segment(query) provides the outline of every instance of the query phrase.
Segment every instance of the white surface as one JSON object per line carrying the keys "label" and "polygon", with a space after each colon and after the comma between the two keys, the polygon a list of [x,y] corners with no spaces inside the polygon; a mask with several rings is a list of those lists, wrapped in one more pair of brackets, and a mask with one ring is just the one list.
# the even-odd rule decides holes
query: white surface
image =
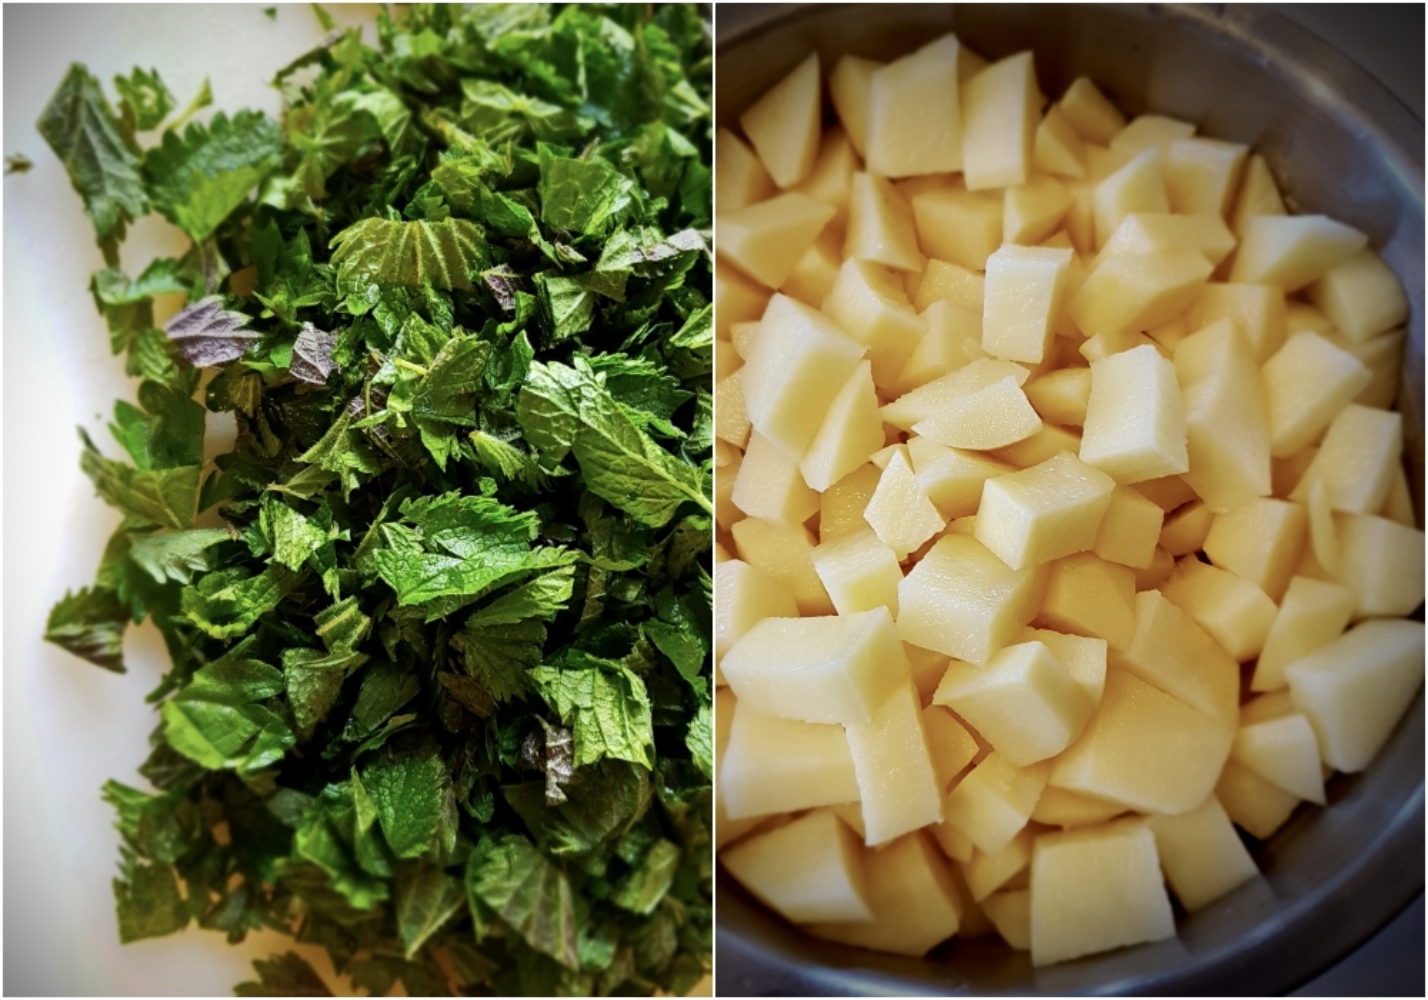
{"label": "white surface", "polygon": [[[320,41],[323,34],[307,4],[280,8],[276,22],[264,16],[261,6],[7,6],[4,12],[4,154],[24,153],[35,163],[32,171],[4,177],[4,612],[5,944],[4,993],[12,995],[229,995],[234,984],[252,977],[251,960],[290,946],[276,934],[253,935],[242,947],[229,947],[221,934],[199,930],[122,947],[118,942],[110,884],[119,856],[112,811],[98,796],[107,778],[145,787],[137,772],[158,717],[142,698],[154,687],[168,660],[155,631],[131,629],[126,645],[129,674],[115,677],[40,640],[48,609],[66,590],[91,583],[100,552],[120,517],[97,498],[78,468],[80,423],[110,456],[118,453],[105,426],[115,398],[133,399],[134,383],[123,375],[123,358],[110,356],[106,329],[86,289],[90,273],[103,266],[90,223],[59,162],[33,126],[71,60],[85,62],[110,90],[113,76],[137,65],[158,69],[182,108],[209,76],[217,110],[257,107],[276,115],[280,97],[266,85],[278,69]],[[181,253],[187,238],[155,216],[133,228],[122,262],[133,275],[154,255]],[[373,22],[373,7],[330,9],[341,25]]]}

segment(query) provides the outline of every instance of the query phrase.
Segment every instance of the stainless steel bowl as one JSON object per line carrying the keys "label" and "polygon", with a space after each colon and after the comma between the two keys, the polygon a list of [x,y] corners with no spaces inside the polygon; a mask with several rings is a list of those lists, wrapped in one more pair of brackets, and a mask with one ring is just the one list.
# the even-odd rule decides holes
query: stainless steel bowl
{"label": "stainless steel bowl", "polygon": [[[843,52],[890,59],[950,30],[973,49],[995,59],[1031,47],[1043,91],[1057,95],[1079,75],[1090,75],[1127,114],[1154,111],[1196,122],[1204,135],[1248,143],[1265,156],[1295,210],[1323,213],[1363,230],[1406,286],[1412,309],[1400,404],[1405,417],[1408,463],[1419,519],[1423,523],[1424,441],[1424,124],[1363,70],[1287,19],[1264,9],[1237,5],[855,5],[724,5],[717,13],[717,123],[737,128],[737,115],[813,49],[828,67]],[[1303,983],[1366,940],[1424,890],[1424,710],[1421,692],[1403,723],[1366,773],[1336,776],[1328,785],[1329,809],[1303,806],[1280,832],[1252,850],[1264,876],[1179,922],[1177,938],[1042,969],[992,939],[952,941],[921,961],[823,943],[804,935],[757,904],[721,870],[718,877],[716,990],[719,995],[1108,994],[1276,994]]]}

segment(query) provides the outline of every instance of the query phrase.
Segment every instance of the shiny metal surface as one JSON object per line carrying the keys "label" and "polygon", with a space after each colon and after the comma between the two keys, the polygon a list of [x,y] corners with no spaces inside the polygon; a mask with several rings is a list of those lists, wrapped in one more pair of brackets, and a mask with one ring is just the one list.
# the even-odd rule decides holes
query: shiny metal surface
{"label": "shiny metal surface", "polygon": [[[1202,134],[1248,143],[1267,158],[1294,209],[1324,213],[1364,230],[1407,288],[1412,308],[1400,406],[1405,416],[1407,458],[1420,524],[1423,519],[1424,445],[1424,124],[1369,75],[1306,31],[1265,8],[1233,5],[857,5],[722,6],[717,16],[717,117],[720,125],[735,125],[738,113],[814,48],[828,64],[845,51],[880,59],[901,54],[949,29],[988,58],[1033,47],[1042,89],[1056,95],[1078,75],[1089,74],[1129,114],[1152,110],[1197,122]],[[1178,938],[1040,970],[991,939],[952,941],[924,960],[903,959],[814,941],[767,912],[719,872],[716,989],[719,995],[1094,994],[1274,994],[1293,989],[1358,946],[1424,890],[1424,710],[1422,693],[1368,772],[1336,776],[1328,785],[1330,808],[1302,807],[1282,831],[1253,850],[1264,876],[1192,916],[1180,916]]]}

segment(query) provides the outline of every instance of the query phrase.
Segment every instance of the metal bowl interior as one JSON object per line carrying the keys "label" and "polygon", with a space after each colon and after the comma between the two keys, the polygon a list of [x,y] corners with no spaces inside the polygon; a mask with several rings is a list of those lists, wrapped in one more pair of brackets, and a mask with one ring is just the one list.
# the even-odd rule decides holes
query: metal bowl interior
{"label": "metal bowl interior", "polygon": [[[717,27],[717,123],[736,128],[739,113],[811,51],[818,51],[826,69],[842,53],[894,58],[949,30],[991,59],[1032,48],[1043,92],[1057,95],[1079,75],[1090,75],[1127,114],[1155,111],[1196,122],[1201,134],[1250,144],[1267,159],[1295,211],[1322,213],[1362,229],[1404,283],[1412,306],[1399,406],[1405,415],[1406,454],[1420,525],[1423,520],[1424,444],[1424,124],[1364,71],[1282,16],[1252,6],[1068,5],[909,5],[851,4],[722,8]],[[1357,947],[1422,892],[1424,883],[1424,703],[1422,693],[1369,770],[1331,779],[1328,809],[1305,806],[1271,840],[1251,845],[1263,876],[1193,915],[1177,914],[1178,937],[1039,970],[994,939],[953,940],[919,961],[832,945],[806,936],[757,904],[721,869],[717,889],[717,990],[720,995],[1103,994],[1274,994],[1291,990]]]}

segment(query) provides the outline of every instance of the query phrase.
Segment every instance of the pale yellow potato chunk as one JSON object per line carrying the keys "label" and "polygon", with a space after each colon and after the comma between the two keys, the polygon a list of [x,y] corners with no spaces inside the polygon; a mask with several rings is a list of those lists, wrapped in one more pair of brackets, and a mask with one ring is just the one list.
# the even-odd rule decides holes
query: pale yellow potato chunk
{"label": "pale yellow potato chunk", "polygon": [[768,833],[750,838],[720,855],[725,867],[751,894],[789,920],[796,922],[833,921],[869,921],[873,916],[867,897],[862,851],[849,827],[830,810],[817,810]]}
{"label": "pale yellow potato chunk", "polygon": [[866,845],[875,846],[942,820],[941,790],[922,731],[920,702],[910,679],[904,671],[904,679],[875,710],[870,721],[844,725],[859,785]]}
{"label": "pale yellow potato chunk", "polygon": [[[978,757],[980,750],[977,740],[955,714],[940,705],[932,704],[922,710],[922,727],[940,791],[944,792],[961,773]],[[939,684],[945,670],[939,670],[937,680],[933,685]],[[946,658],[938,657],[939,664],[946,664]]]}
{"label": "pale yellow potato chunk", "polygon": [[822,84],[818,56],[813,52],[740,116],[740,124],[775,182],[782,188],[788,188],[802,180],[812,171],[817,153],[821,129],[821,96]]}
{"label": "pale yellow potato chunk", "polygon": [[1267,781],[1233,760],[1225,762],[1223,771],[1215,788],[1215,796],[1233,822],[1258,839],[1267,839],[1286,821],[1301,800],[1292,794]]}
{"label": "pale yellow potato chunk", "polygon": [[1104,247],[1125,217],[1134,213],[1168,213],[1170,209],[1164,181],[1161,156],[1158,149],[1150,148],[1135,155],[1095,185],[1092,201],[1096,247]]}
{"label": "pale yellow potato chunk", "polygon": [[759,712],[741,699],[735,709],[718,775],[727,815],[735,820],[857,800],[859,793],[847,739],[842,726],[801,722]]}
{"label": "pale yellow potato chunk", "polygon": [[923,251],[932,258],[951,263],[971,271],[985,270],[987,258],[1001,245],[1004,222],[1002,197],[987,193],[969,191],[959,186],[940,186],[919,192],[910,199],[918,239]]}
{"label": "pale yellow potato chunk", "polygon": [[819,520],[819,539],[825,543],[868,528],[863,514],[880,478],[880,469],[868,462],[843,477],[822,493]]}
{"label": "pale yellow potato chunk", "polygon": [[728,267],[715,267],[714,300],[716,333],[719,340],[730,340],[731,328],[739,322],[759,321],[770,299],[770,292],[735,269]]}
{"label": "pale yellow potato chunk", "polygon": [[874,715],[907,680],[908,666],[890,614],[884,607],[860,613],[814,618],[766,618],[754,625],[725,655],[720,666],[725,678],[740,700],[741,707],[802,722],[864,724],[874,722]]}
{"label": "pale yellow potato chunk", "polygon": [[1200,712],[1125,671],[1112,668],[1108,674],[1101,705],[1078,741],[1051,763],[1050,785],[1112,801],[1142,812],[1177,815],[1195,808],[1212,792],[1230,752],[1235,728]]}
{"label": "pale yellow potato chunk", "polygon": [[1099,824],[1127,812],[1123,805],[1102,800],[1089,796],[1048,785],[1043,791],[1030,818],[1040,824],[1070,828]]}
{"label": "pale yellow potato chunk", "polygon": [[1296,567],[1308,530],[1307,512],[1303,506],[1271,498],[1259,498],[1216,516],[1202,545],[1212,564],[1252,582],[1276,603],[1282,598]]}
{"label": "pale yellow potato chunk", "polygon": [[1229,816],[1216,798],[1211,794],[1196,810],[1176,816],[1152,816],[1146,822],[1154,836],[1159,860],[1171,889],[1187,911],[1195,912],[1260,874],[1258,868],[1234,829]]}
{"label": "pale yellow potato chunk", "polygon": [[1110,140],[1109,148],[1126,156],[1134,156],[1149,150],[1154,150],[1163,156],[1167,155],[1173,143],[1193,136],[1195,129],[1191,123],[1158,114],[1141,114]]}
{"label": "pale yellow potato chunk", "polygon": [[945,520],[930,500],[915,476],[904,449],[898,448],[883,471],[876,488],[864,511],[864,517],[882,543],[894,552],[900,562],[947,526]]}
{"label": "pale yellow potato chunk", "polygon": [[972,537],[949,534],[938,540],[899,584],[898,630],[904,641],[976,664],[984,664],[1035,615],[1040,580],[1034,570],[1014,571]]}
{"label": "pale yellow potato chunk", "polygon": [[1311,284],[1331,268],[1352,257],[1367,245],[1367,237],[1361,232],[1322,215],[1254,216],[1247,221],[1230,275],[1230,281],[1274,284],[1291,293]]}
{"label": "pale yellow potato chunk", "polygon": [[1092,382],[1080,453],[1080,460],[1105,472],[1125,485],[1188,471],[1186,420],[1174,367],[1152,347],[1143,346],[1099,360],[1091,366]]}
{"label": "pale yellow potato chunk", "polygon": [[749,440],[752,426],[748,417],[743,395],[741,370],[717,381],[714,394],[715,404],[715,434],[721,440],[740,448],[745,447]]}
{"label": "pale yellow potato chunk", "polygon": [[1237,734],[1231,752],[1231,757],[1253,772],[1300,798],[1322,805],[1326,802],[1318,749],[1315,734],[1307,718],[1301,714],[1290,714],[1243,725]]}
{"label": "pale yellow potato chunk", "polygon": [[845,131],[836,125],[823,133],[813,171],[794,189],[833,206],[837,212],[834,220],[841,220],[846,214],[851,192],[853,174],[862,168],[862,164]]}
{"label": "pale yellow potato chunk", "polygon": [[1315,733],[1321,759],[1337,770],[1354,773],[1367,767],[1411,705],[1424,680],[1424,628],[1423,623],[1399,619],[1362,622],[1335,641],[1289,664],[1284,670],[1294,706],[1307,717]]}
{"label": "pale yellow potato chunk", "polygon": [[1007,242],[987,259],[982,345],[989,354],[1009,360],[1037,364],[1045,358],[1051,340],[1053,317],[1060,308],[1068,268],[1073,255],[1071,250],[1021,246]]}
{"label": "pale yellow potato chunk", "polygon": [[1071,191],[1063,184],[1050,177],[1040,177],[1033,175],[1025,184],[1006,188],[1004,193],[1003,244],[1035,245],[1053,236],[1073,199]]}
{"label": "pale yellow potato chunk", "polygon": [[[731,529],[739,558],[757,567],[775,579],[796,600],[800,615],[834,614],[833,605],[813,567],[814,536],[805,526],[767,521],[757,518],[745,518],[734,523]],[[727,483],[732,493],[732,484],[737,475],[736,469],[718,477],[721,491]]]}
{"label": "pale yellow potato chunk", "polygon": [[1108,659],[1108,643],[1104,639],[1057,632],[1049,629],[1027,628],[1018,637],[1019,642],[1039,642],[1047,646],[1051,653],[1065,665],[1073,680],[1085,691],[1093,706],[1099,703],[1103,693]]}
{"label": "pale yellow potato chunk", "polygon": [[1029,951],[1031,946],[1030,889],[1000,891],[981,901],[983,911],[995,927],[998,933],[1009,947],[1019,951]]}
{"label": "pale yellow potato chunk", "polygon": [[912,436],[906,445],[918,483],[942,516],[950,520],[975,513],[980,503],[985,481],[1014,471],[1010,465],[981,453],[948,448],[921,436]]}
{"label": "pale yellow potato chunk", "polygon": [[1237,237],[1242,238],[1250,220],[1256,216],[1265,215],[1283,216],[1286,210],[1274,179],[1262,156],[1254,154],[1248,158],[1238,194],[1230,218],[1231,226]]}
{"label": "pale yellow potato chunk", "polygon": [[743,385],[745,404],[754,429],[795,458],[800,457],[815,436],[834,398],[854,371],[866,349],[821,313],[778,293],[770,301],[761,321],[761,333],[745,366]]}
{"label": "pale yellow potato chunk", "polygon": [[1363,342],[1376,335],[1406,322],[1409,314],[1408,302],[1397,276],[1373,250],[1363,249],[1327,270],[1308,289],[1308,297],[1333,323],[1336,328],[1352,341]]}
{"label": "pale yellow potato chunk", "polygon": [[1259,654],[1276,613],[1275,603],[1255,584],[1230,572],[1201,562],[1192,555],[1179,560],[1175,571],[1162,587],[1163,594],[1199,623],[1234,660],[1245,663]]}
{"label": "pale yellow potato chunk", "polygon": [[1033,855],[1031,885],[1031,950],[1033,965],[1042,966],[1120,947],[1172,937],[1175,932],[1172,910],[1161,876],[1154,837],[1142,821],[1126,820],[1101,827],[1043,835],[1037,840]]}
{"label": "pale yellow potato chunk", "polygon": [[1019,387],[1030,377],[1028,369],[1015,363],[993,358],[980,358],[904,394],[881,409],[883,421],[901,430],[909,430],[921,421],[934,416],[956,400],[1011,377]]}
{"label": "pale yellow potato chunk", "polygon": [[822,493],[867,462],[872,454],[882,448],[884,438],[870,362],[865,359],[859,362],[831,402],[821,425],[798,464],[805,482],[814,490]]}
{"label": "pale yellow potato chunk", "polygon": [[998,449],[1029,437],[1041,428],[1042,422],[1014,377],[1010,376],[952,400],[932,415],[914,425],[911,431],[948,447],[979,451]]}
{"label": "pale yellow potato chunk", "polygon": [[1425,559],[1423,532],[1375,515],[1338,515],[1333,516],[1340,552],[1340,565],[1336,579],[1354,594],[1356,620],[1371,617],[1396,617],[1410,614],[1424,601]]}
{"label": "pale yellow potato chunk", "polygon": [[771,197],[776,192],[776,185],[755,152],[736,134],[727,129],[720,129],[716,135],[715,148],[715,197],[721,213],[733,212]]}
{"label": "pale yellow potato chunk", "polygon": [[813,246],[819,234],[833,217],[837,209],[827,203],[797,192],[790,192],[722,214],[718,217],[719,240],[718,251],[721,256],[770,289],[776,289],[786,282],[802,255]]}
{"label": "pale yellow potato chunk", "polygon": [[872,72],[869,90],[866,157],[869,172],[895,178],[952,172],[962,169],[962,125],[959,95],[958,66],[961,47],[955,35],[948,34]]}
{"label": "pale yellow potato chunk", "polygon": [[855,150],[862,156],[866,155],[869,101],[872,75],[882,64],[875,61],[852,55],[844,55],[838,60],[829,76],[828,84],[831,99],[837,114]]}
{"label": "pale yellow potato chunk", "polygon": [[1030,864],[1035,836],[1030,828],[1025,828],[1002,849],[991,853],[976,851],[970,861],[963,863],[960,868],[973,901],[979,903],[1025,872]]}
{"label": "pale yellow potato chunk", "polygon": [[968,364],[968,350],[979,348],[982,338],[982,318],[980,313],[954,305],[944,300],[935,300],[919,316],[923,331],[897,377],[884,385],[891,396],[901,396]]}
{"label": "pale yellow potato chunk", "polygon": [[1245,145],[1203,138],[1185,138],[1172,141],[1165,152],[1164,171],[1167,192],[1172,212],[1188,215],[1207,213],[1223,218],[1228,215],[1238,188],[1247,153]]}
{"label": "pale yellow potato chunk", "polygon": [[1140,331],[1171,321],[1183,313],[1200,293],[1213,269],[1202,253],[1188,249],[1155,250],[1139,256],[1112,256],[1102,259],[1069,300],[1068,311],[1078,328],[1089,334],[1121,335]]}
{"label": "pale yellow potato chunk", "polygon": [[1094,706],[1084,689],[1073,679],[1067,667],[1042,643],[1034,641],[1004,647],[982,668],[958,660],[950,664],[933,697],[934,704],[946,705],[965,719],[1009,762],[1021,768],[1055,756],[1072,743],[1084,727]]}
{"label": "pale yellow potato chunk", "polygon": [[1045,590],[1037,621],[1058,630],[1104,639],[1115,649],[1125,649],[1133,639],[1135,614],[1135,573],[1127,567],[1108,562],[1087,551],[1048,564]]}
{"label": "pale yellow potato chunk", "polygon": [[1255,691],[1275,691],[1285,688],[1284,670],[1286,666],[1336,639],[1348,626],[1354,610],[1354,596],[1345,586],[1295,575],[1289,583],[1256,663],[1251,689]]}
{"label": "pale yellow potato chunk", "polygon": [[797,617],[798,611],[795,600],[773,577],[741,560],[728,559],[715,565],[714,573],[715,587],[719,594],[715,610],[715,653],[717,662],[753,625],[767,617]]}
{"label": "pale yellow potato chunk", "polygon": [[1085,154],[1084,145],[1071,122],[1059,105],[1052,105],[1046,112],[1037,128],[1033,143],[1033,165],[1036,170],[1071,178],[1082,178],[1085,174]]}
{"label": "pale yellow potato chunk", "polygon": [[1108,100],[1089,78],[1082,76],[1073,81],[1057,105],[1084,141],[1105,146],[1126,127],[1126,120],[1118,108]]}
{"label": "pale yellow potato chunk", "polygon": [[1190,333],[1223,319],[1230,320],[1238,329],[1248,344],[1255,363],[1262,364],[1281,348],[1287,336],[1287,305],[1283,290],[1273,284],[1221,283],[1215,282],[1205,286],[1186,311],[1185,317]]}
{"label": "pale yellow potato chunk", "polygon": [[837,323],[853,339],[867,346],[873,381],[880,386],[890,385],[897,377],[924,334],[924,325],[912,308],[900,278],[886,268],[869,261],[850,259],[844,261],[833,286],[822,305],[823,312]]}
{"label": "pale yellow potato chunk", "polygon": [[865,874],[873,920],[868,922],[823,923],[806,925],[806,929],[816,936],[854,946],[917,957],[958,932],[961,923],[957,890],[947,863],[921,833],[915,833],[898,840],[883,849],[866,853]]}
{"label": "pale yellow potato chunk", "polygon": [[1034,137],[1044,100],[1037,85],[1032,53],[1022,52],[993,63],[966,83],[962,91],[963,139],[963,171],[967,188],[972,191],[1025,184],[1030,172]]}
{"label": "pale yellow potato chunk", "polygon": [[1150,590],[1136,594],[1136,622],[1134,639],[1117,659],[1117,664],[1141,679],[1228,726],[1238,724],[1239,667],[1192,618],[1158,591]]}
{"label": "pale yellow potato chunk", "polygon": [[820,544],[813,554],[814,565],[839,614],[849,614],[884,606],[895,617],[897,613],[897,588],[903,577],[896,554],[878,539],[871,529],[865,528]]}
{"label": "pale yellow potato chunk", "polygon": [[1115,483],[1110,477],[1080,461],[1075,455],[1064,452],[1028,469],[986,481],[973,535],[1013,569],[1037,565],[1090,549],[1095,543],[1100,523],[1111,501]]}
{"label": "pale yellow potato chunk", "polygon": [[993,751],[985,758],[948,793],[944,800],[944,826],[954,826],[976,849],[990,853],[1002,849],[1025,827],[1038,799],[1046,785],[1049,765],[1043,763],[1019,769]]}
{"label": "pale yellow potato chunk", "polygon": [[799,524],[806,520],[819,508],[819,496],[805,483],[798,466],[784,451],[756,432],[751,437],[735,482],[731,501],[745,514],[771,521]]}
{"label": "pale yellow potato chunk", "polygon": [[1058,425],[1080,427],[1084,424],[1091,388],[1090,368],[1075,367],[1052,370],[1039,375],[1023,387],[1028,399],[1041,417],[1047,422]]}
{"label": "pale yellow potato chunk", "polygon": [[1188,249],[1199,251],[1214,265],[1218,265],[1235,247],[1235,238],[1222,219],[1216,215],[1200,214],[1182,215],[1146,212],[1129,214],[1123,217],[1097,256],[1097,260],[1118,256],[1138,255],[1159,250]]}
{"label": "pale yellow potato chunk", "polygon": [[920,271],[925,263],[918,246],[918,234],[912,211],[904,197],[888,179],[859,171],[854,174],[849,203],[849,218],[844,249],[844,257],[871,261],[899,271]]}
{"label": "pale yellow potato chunk", "polygon": [[1341,411],[1330,424],[1312,461],[1290,497],[1298,501],[1306,500],[1311,482],[1322,482],[1330,509],[1345,513],[1372,514],[1379,512],[1386,502],[1397,471],[1401,469],[1403,450],[1403,419],[1400,413],[1350,404]]}
{"label": "pale yellow potato chunk", "polygon": [[1213,525],[1215,516],[1212,510],[1201,501],[1196,500],[1182,506],[1165,519],[1158,546],[1173,556],[1180,557],[1200,550]]}
{"label": "pale yellow potato chunk", "polygon": [[1152,563],[1165,516],[1161,508],[1132,488],[1118,484],[1113,491],[1108,506],[1099,526],[1092,551],[1106,561],[1139,569],[1147,569]]}

